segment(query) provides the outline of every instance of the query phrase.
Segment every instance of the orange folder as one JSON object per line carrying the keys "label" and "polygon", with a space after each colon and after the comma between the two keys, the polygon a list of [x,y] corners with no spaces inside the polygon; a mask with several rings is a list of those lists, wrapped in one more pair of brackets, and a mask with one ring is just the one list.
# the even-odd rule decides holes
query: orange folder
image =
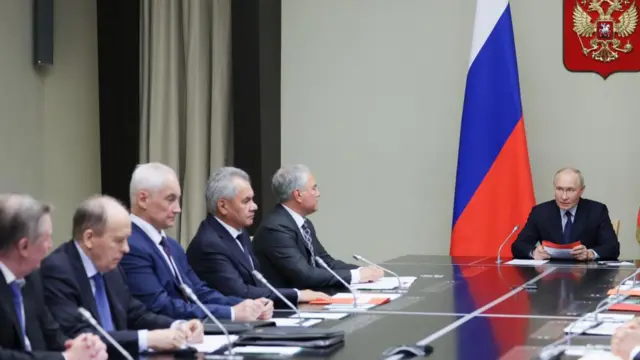
{"label": "orange folder", "polygon": [[543,246],[552,248],[557,249],[572,249],[576,247],[581,245],[581,241],[577,241],[573,243],[567,244],[559,244],[555,243],[545,240],[541,242]]}
{"label": "orange folder", "polygon": [[[312,300],[309,304],[316,305],[344,304],[353,304],[353,298],[330,298],[325,300],[321,299]],[[390,297],[379,297],[377,298],[371,298],[366,302],[367,304],[380,305],[390,302]]]}

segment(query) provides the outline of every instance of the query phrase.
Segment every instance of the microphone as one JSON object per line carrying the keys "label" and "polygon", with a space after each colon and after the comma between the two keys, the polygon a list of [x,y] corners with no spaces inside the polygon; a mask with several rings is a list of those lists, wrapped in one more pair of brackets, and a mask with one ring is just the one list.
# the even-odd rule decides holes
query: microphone
{"label": "microphone", "polygon": [[359,255],[355,254],[353,254],[353,258],[357,260],[361,261],[378,268],[386,272],[395,276],[398,282],[398,289],[400,290],[402,287],[401,281],[399,276],[394,272],[381,266],[370,261]]}
{"label": "microphone", "polygon": [[228,351],[230,355],[236,355],[232,348],[232,343],[230,339],[229,334],[225,327],[222,324],[200,301],[194,293],[190,287],[183,283],[180,286],[180,287],[186,296],[199,306],[198,307],[202,309],[210,320],[214,322],[221,330],[224,334],[226,338]]}
{"label": "microphone", "polygon": [[266,286],[273,292],[288,306],[292,309],[294,310],[297,315],[298,316],[300,325],[302,325],[303,319],[297,307],[295,306],[288,300],[275,288],[267,281],[261,273],[256,270],[252,271],[253,276],[261,282]]}
{"label": "microphone", "polygon": [[519,228],[519,225],[516,225],[513,229],[505,239],[500,246],[498,251],[496,264],[497,262],[498,264],[502,263],[501,256],[501,251],[503,247],[506,243]]}
{"label": "microphone", "polygon": [[79,307],[78,310],[79,314],[86,320],[106,338],[109,342],[112,345],[122,354],[125,359],[129,360],[133,360],[132,356],[118,343],[112,338],[96,320],[89,311],[82,307]]}
{"label": "microphone", "polygon": [[353,307],[357,309],[357,296],[354,290],[339,276],[320,258],[320,257],[316,256],[315,257],[316,262],[326,269],[328,271],[336,278],[345,286],[348,288],[351,293],[353,297],[353,302],[354,300]]}

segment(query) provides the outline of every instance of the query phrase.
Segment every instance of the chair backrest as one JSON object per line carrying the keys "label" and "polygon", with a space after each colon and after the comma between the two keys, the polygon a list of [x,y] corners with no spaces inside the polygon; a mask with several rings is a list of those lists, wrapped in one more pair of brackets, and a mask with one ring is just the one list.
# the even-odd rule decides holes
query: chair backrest
{"label": "chair backrest", "polygon": [[612,225],[614,229],[614,231],[617,237],[619,234],[620,224],[620,220],[612,220]]}

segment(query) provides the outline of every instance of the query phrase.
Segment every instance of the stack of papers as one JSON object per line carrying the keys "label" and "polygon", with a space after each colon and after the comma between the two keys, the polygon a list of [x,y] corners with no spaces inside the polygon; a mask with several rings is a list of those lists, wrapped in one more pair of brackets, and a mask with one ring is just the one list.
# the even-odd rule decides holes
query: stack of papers
{"label": "stack of papers", "polygon": [[[195,348],[198,352],[205,353],[211,353],[223,347],[227,347],[227,337],[223,335],[205,335],[202,343],[196,344],[189,344],[190,347]],[[233,343],[238,339],[238,335],[229,335],[229,340]]]}
{"label": "stack of papers", "polygon": [[588,315],[584,320],[574,322],[565,328],[563,332],[570,334],[581,333],[591,335],[601,335],[612,336],[618,327],[633,319],[635,315],[624,314],[602,313],[598,314],[596,322],[592,312],[589,317]]}
{"label": "stack of papers", "polygon": [[413,276],[404,276],[400,278],[400,287],[398,285],[398,278],[394,277],[384,277],[374,282],[367,283],[355,284],[351,286],[354,290],[391,290],[400,288],[400,289],[408,289],[417,278]]}
{"label": "stack of papers", "polygon": [[[335,312],[330,313],[308,312],[300,312],[300,317],[307,319],[319,319],[338,320],[342,319],[348,316],[350,315],[347,313],[333,313]],[[298,318],[298,314],[295,314],[290,316],[290,318]]]}
{"label": "stack of papers", "polygon": [[[271,346],[244,346],[232,348],[235,354],[265,354],[287,356],[291,356],[297,353],[303,349],[300,347],[293,347]],[[224,353],[228,355],[230,354],[228,351]]]}
{"label": "stack of papers", "polygon": [[326,300],[315,300],[311,302],[311,304],[326,305],[324,308],[328,310],[364,310],[387,303],[403,295],[400,294],[368,293],[356,293],[356,306],[354,306],[353,295],[350,293],[339,293]]}
{"label": "stack of papers", "polygon": [[507,262],[504,264],[513,265],[529,265],[533,266],[542,265],[548,262],[550,260],[544,260],[524,259],[514,259],[512,260]]}
{"label": "stack of papers", "polygon": [[272,318],[271,320],[275,322],[277,326],[295,326],[310,327],[319,323],[322,322],[322,319],[307,319],[303,318],[301,323],[297,315],[295,317],[283,318]]}
{"label": "stack of papers", "polygon": [[541,241],[545,251],[550,255],[552,259],[572,259],[574,258],[571,253],[572,249],[576,247],[581,245],[581,242],[579,241],[569,244],[559,244],[548,241],[544,240],[546,241]]}

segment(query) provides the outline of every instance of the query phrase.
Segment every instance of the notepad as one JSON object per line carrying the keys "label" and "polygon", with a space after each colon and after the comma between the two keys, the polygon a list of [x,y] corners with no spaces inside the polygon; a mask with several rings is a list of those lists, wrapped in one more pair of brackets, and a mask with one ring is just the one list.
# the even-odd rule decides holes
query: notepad
{"label": "notepad", "polygon": [[[387,303],[401,296],[401,294],[366,293],[356,294],[356,300],[358,305],[363,304],[367,304],[376,306]],[[339,293],[328,299],[319,299],[311,301],[310,304],[319,305],[353,305],[354,300],[352,293]]]}
{"label": "notepad", "polygon": [[394,277],[384,277],[374,282],[355,284],[351,286],[354,290],[391,290],[401,288],[405,289],[410,287],[417,277],[413,276],[404,276],[400,278],[400,288],[398,285],[398,278]]}
{"label": "notepad", "polygon": [[[303,349],[300,347],[293,347],[271,346],[244,346],[240,347],[233,348],[233,351],[237,354],[272,354],[286,356],[291,356],[297,353]],[[230,354],[227,350],[224,354],[228,355]]]}
{"label": "notepad", "polygon": [[320,319],[303,319],[302,323],[300,323],[300,319],[296,316],[297,317],[281,318],[274,318],[270,319],[276,323],[276,326],[295,326],[310,327],[323,321]]}
{"label": "notepad", "polygon": [[[204,353],[211,353],[221,348],[227,346],[227,337],[223,335],[205,335],[202,342],[197,344],[189,344],[189,346],[195,349],[199,352]],[[233,343],[238,339],[238,335],[229,335],[229,340]]]}
{"label": "notepad", "polygon": [[514,259],[512,260],[507,262],[504,264],[511,265],[530,265],[534,266],[538,265],[542,265],[548,262],[550,260],[544,260],[524,259]]}
{"label": "notepad", "polygon": [[[333,313],[306,312],[300,312],[300,317],[307,319],[319,319],[336,320],[340,320],[350,315],[347,313]],[[290,318],[298,318],[298,314],[294,314],[289,317]]]}

